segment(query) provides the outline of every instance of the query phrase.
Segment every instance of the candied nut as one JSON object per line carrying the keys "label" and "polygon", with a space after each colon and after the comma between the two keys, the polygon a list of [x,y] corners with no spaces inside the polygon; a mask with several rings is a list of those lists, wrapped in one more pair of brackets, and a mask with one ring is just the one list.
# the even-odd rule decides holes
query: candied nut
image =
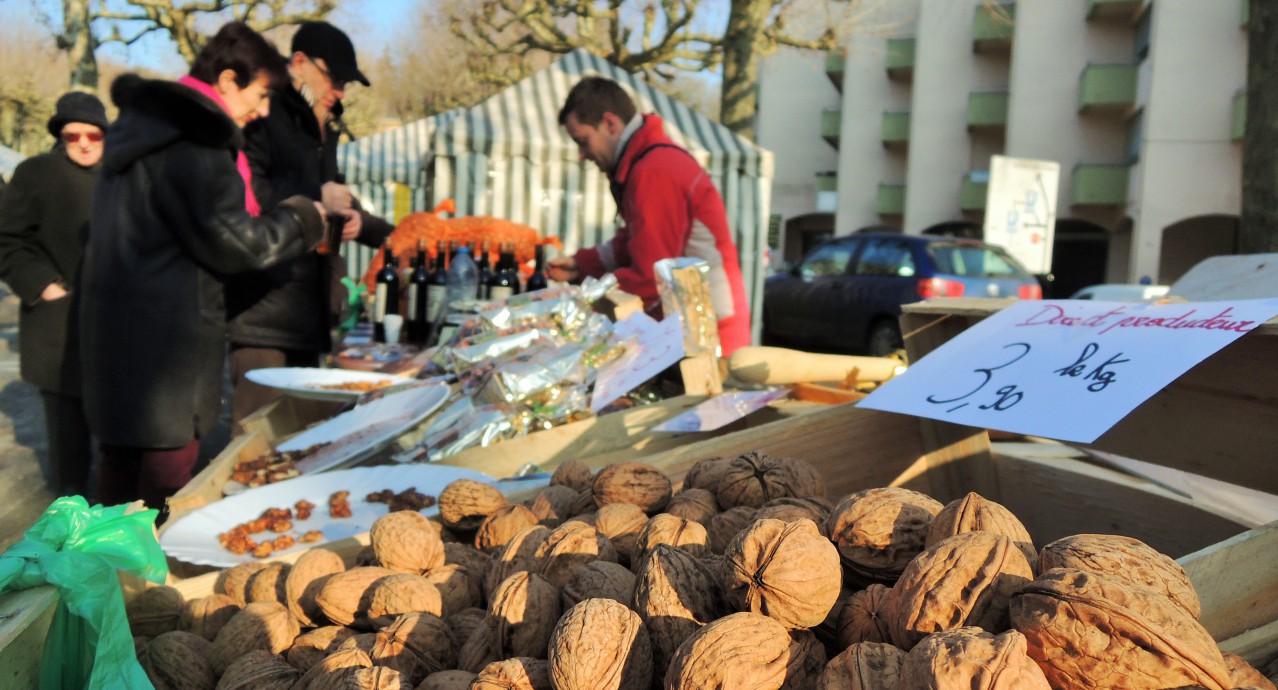
{"label": "candied nut", "polygon": [[303,534],[298,540],[300,543],[311,543],[319,541],[323,538],[323,532],[319,530],[310,530]]}

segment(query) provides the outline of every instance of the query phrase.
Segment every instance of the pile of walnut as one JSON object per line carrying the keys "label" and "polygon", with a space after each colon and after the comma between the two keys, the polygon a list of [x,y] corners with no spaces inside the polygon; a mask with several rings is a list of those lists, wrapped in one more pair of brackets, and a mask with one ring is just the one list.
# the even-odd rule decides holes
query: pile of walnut
{"label": "pile of walnut", "polygon": [[251,562],[221,573],[213,595],[187,602],[169,586],[147,590],[127,606],[139,657],[156,688],[301,690],[341,688],[580,690],[729,689],[907,690],[957,688],[977,690],[1235,688],[1275,688],[1261,672],[1218,647],[1197,620],[1200,602],[1177,563],[1132,538],[1078,535],[1036,549],[1018,519],[1003,507],[972,493],[947,505],[903,488],[869,489],[828,503],[821,478],[807,462],[748,454],[699,462],[677,492],[663,473],[639,462],[607,466],[596,475],[580,462],[561,465],[547,488],[527,505],[512,504],[491,485],[460,479],[440,493],[438,520],[410,511],[389,513],[372,525],[369,547],[351,564],[327,550],[312,549],[293,564]]}

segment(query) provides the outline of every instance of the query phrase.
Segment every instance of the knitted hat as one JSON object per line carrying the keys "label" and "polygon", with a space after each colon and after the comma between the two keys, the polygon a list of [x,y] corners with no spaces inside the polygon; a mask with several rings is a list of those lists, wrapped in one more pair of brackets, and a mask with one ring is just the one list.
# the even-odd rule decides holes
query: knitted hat
{"label": "knitted hat", "polygon": [[72,91],[61,96],[57,101],[55,114],[48,121],[48,131],[55,137],[59,136],[63,127],[70,122],[78,122],[94,125],[104,130],[108,127],[108,121],[104,105],[96,96],[82,92]]}

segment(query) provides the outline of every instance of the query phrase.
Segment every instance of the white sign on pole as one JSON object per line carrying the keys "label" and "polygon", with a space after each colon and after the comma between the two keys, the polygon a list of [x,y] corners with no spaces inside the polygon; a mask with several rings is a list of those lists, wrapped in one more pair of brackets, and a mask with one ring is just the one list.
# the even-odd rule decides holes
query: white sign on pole
{"label": "white sign on pole", "polygon": [[1278,299],[1240,301],[1145,304],[1067,300],[1017,302],[962,332],[857,403],[861,407],[937,419],[955,423],[1082,443],[1093,442],[1132,410],[1207,357],[1278,314]]}
{"label": "white sign on pole", "polygon": [[1033,274],[1050,273],[1059,181],[1060,166],[1058,162],[1013,158],[995,155],[991,159],[983,233],[985,241],[1005,248]]}

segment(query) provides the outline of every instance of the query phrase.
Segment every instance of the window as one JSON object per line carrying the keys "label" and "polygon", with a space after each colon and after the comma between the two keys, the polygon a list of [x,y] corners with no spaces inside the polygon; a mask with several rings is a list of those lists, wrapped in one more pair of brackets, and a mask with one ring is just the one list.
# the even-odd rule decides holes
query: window
{"label": "window", "polygon": [[837,275],[845,273],[853,250],[852,243],[832,243],[823,246],[815,250],[803,263],[800,268],[800,276],[806,279]]}
{"label": "window", "polygon": [[1007,277],[1028,275],[1027,271],[1001,249],[980,245],[933,243],[928,250],[936,264],[938,273],[948,275],[971,278],[984,277]]}
{"label": "window", "polygon": [[907,243],[894,239],[874,239],[867,241],[865,247],[860,254],[853,272],[860,276],[912,277],[916,271],[914,261]]}

